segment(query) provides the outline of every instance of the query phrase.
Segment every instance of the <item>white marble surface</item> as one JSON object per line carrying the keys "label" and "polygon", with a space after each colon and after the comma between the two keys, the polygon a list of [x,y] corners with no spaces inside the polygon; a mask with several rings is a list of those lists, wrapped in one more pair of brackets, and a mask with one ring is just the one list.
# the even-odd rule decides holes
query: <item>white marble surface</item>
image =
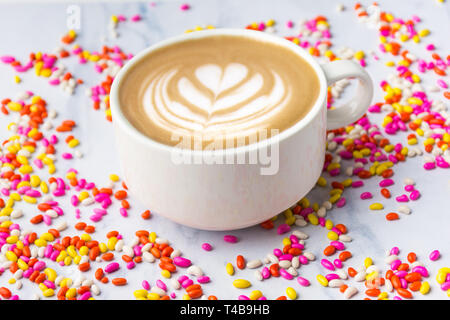
{"label": "white marble surface", "polygon": [[[145,18],[140,23],[122,23],[118,30],[120,37],[106,43],[120,45],[125,51],[134,53],[160,40],[180,33],[195,26],[211,24],[217,27],[242,27],[254,21],[265,21],[271,17],[278,22],[277,32],[282,35],[292,34],[284,27],[287,20],[309,19],[319,14],[329,17],[335,48],[346,46],[367,51],[376,47],[376,32],[357,22],[353,9],[354,1],[342,1],[348,9],[341,13],[336,12],[334,2],[324,0],[308,1],[285,0],[277,1],[245,0],[201,0],[190,1],[191,11],[179,11],[180,1],[162,1],[151,7],[148,2],[80,3],[82,14],[80,36],[76,41],[89,50],[100,49],[102,36],[108,36],[108,22],[112,14],[132,15],[138,13]],[[349,235],[355,240],[347,246],[354,256],[345,266],[360,266],[365,257],[370,256],[378,266],[385,268],[384,261],[385,251],[395,245],[399,247],[405,260],[408,252],[415,251],[426,264],[434,276],[437,268],[450,265],[450,213],[448,202],[450,191],[450,171],[441,169],[428,172],[422,169],[422,158],[415,158],[395,167],[395,185],[389,189],[397,196],[402,190],[402,182],[405,177],[414,177],[423,197],[418,201],[409,203],[413,213],[394,222],[385,221],[385,214],[398,208],[394,199],[386,200],[377,194],[374,199],[385,203],[385,209],[381,212],[368,211],[369,202],[358,200],[361,191],[374,190],[379,178],[367,180],[364,188],[346,191],[347,204],[344,208],[331,210],[328,217],[336,223],[344,223],[349,229]],[[222,239],[225,232],[205,232],[178,225],[156,215],[146,222],[139,215],[145,208],[133,200],[129,218],[121,218],[116,207],[97,225],[96,239],[103,240],[106,232],[112,229],[120,230],[128,240],[138,228],[157,232],[160,237],[170,239],[171,243],[205,271],[212,281],[203,287],[206,294],[213,294],[222,299],[236,299],[239,294],[248,294],[253,289],[260,289],[269,299],[284,295],[287,285],[297,289],[300,299],[343,299],[338,289],[323,288],[315,280],[316,274],[326,272],[317,261],[299,269],[300,275],[309,279],[313,285],[307,288],[300,287],[296,282],[273,278],[260,283],[254,278],[252,270],[237,271],[234,277],[227,276],[224,267],[227,262],[235,262],[236,255],[243,254],[248,260],[262,258],[276,247],[281,248],[282,236],[276,235],[276,229],[269,231],[256,227],[230,232],[241,239],[237,244],[225,243]],[[17,86],[13,81],[14,73],[10,67],[0,65],[0,98],[11,97],[24,90],[32,90],[46,99],[50,107],[58,111],[60,119],[72,118],[79,123],[74,133],[81,141],[80,149],[85,155],[82,160],[58,161],[59,174],[63,174],[70,165],[77,168],[82,176],[101,184],[107,182],[109,173],[120,173],[114,146],[111,124],[105,121],[102,112],[95,112],[84,92],[86,88],[101,79],[91,67],[68,63],[70,70],[87,81],[85,88],[80,87],[74,96],[64,95],[59,88],[53,88],[30,72],[23,76],[23,82]],[[0,55],[12,54],[24,60],[30,51],[51,51],[57,44],[65,29],[67,3],[0,3]],[[450,8],[448,4],[440,5],[435,1],[408,0],[394,1],[379,0],[381,7],[403,18],[416,14],[423,18],[423,26],[431,29],[432,33],[427,41],[435,43],[443,57],[449,53],[448,37]],[[125,274],[130,284],[121,288],[101,284],[102,293],[99,298],[133,299],[132,290],[139,288],[142,280],[146,279],[153,285],[160,276],[157,265],[141,264],[130,272],[123,266],[116,276]],[[311,235],[306,244],[307,250],[322,258],[321,252],[327,243],[326,230],[320,227],[308,226],[301,230]],[[368,69],[376,83],[387,76],[388,68],[370,59]],[[21,291],[12,290],[23,298],[29,298],[40,289],[24,280],[24,287]],[[245,291],[236,289],[231,284],[234,278],[248,278],[254,285]],[[439,289],[433,277],[430,281],[433,291],[426,298],[446,299],[446,294]],[[314,189],[308,196],[313,201],[323,202],[326,192]],[[437,247],[443,255],[437,262],[429,262],[428,254]],[[34,211],[21,203],[27,216],[19,221],[22,226],[29,226],[28,221]],[[56,268],[62,274],[75,276],[79,273],[75,267]],[[67,202],[65,220],[73,225],[75,214]],[[0,118],[1,138],[6,138],[5,126],[9,122],[2,114]],[[214,251],[206,252],[199,248],[203,242],[210,242],[214,247]],[[5,273],[0,279],[0,285],[12,286],[6,284],[8,277]],[[397,135],[391,140],[405,142],[405,136]],[[417,46],[411,46],[413,53],[424,54]],[[82,209],[82,217],[86,219],[91,209]],[[375,98],[378,102],[382,96],[377,86]],[[63,233],[72,235],[78,232],[71,228]],[[211,214],[221,214],[219,208]],[[361,291],[356,298],[364,298]],[[38,230],[43,231],[45,226],[39,226]],[[362,291],[364,285],[356,284]],[[373,1],[364,1],[365,6]],[[380,117],[371,117],[379,122]],[[67,147],[60,145],[60,151]]]}

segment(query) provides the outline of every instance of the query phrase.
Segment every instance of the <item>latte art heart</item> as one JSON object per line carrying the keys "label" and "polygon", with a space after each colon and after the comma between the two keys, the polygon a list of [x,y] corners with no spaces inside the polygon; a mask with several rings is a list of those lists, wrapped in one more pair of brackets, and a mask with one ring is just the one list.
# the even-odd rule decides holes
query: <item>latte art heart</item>
{"label": "latte art heart", "polygon": [[293,125],[307,114],[316,100],[319,90],[319,84],[316,74],[310,65],[299,56],[284,47],[238,36],[220,36],[186,41],[174,44],[152,52],[130,70],[124,79],[120,89],[121,108],[125,116],[139,131],[158,142],[174,146],[178,143],[172,139],[174,135],[211,137],[226,136],[234,139],[245,138],[262,129],[275,129],[280,132]]}
{"label": "latte art heart", "polygon": [[199,133],[203,135],[218,135],[224,132],[231,133],[258,129],[262,127],[267,120],[282,110],[289,98],[289,92],[281,77],[274,70],[264,70],[264,77],[260,71],[249,70],[247,66],[236,63],[232,63],[222,68],[214,64],[202,65],[194,69],[192,73],[180,75],[180,70],[174,69],[158,77],[151,83],[144,96],[144,107],[148,117],[158,126],[167,130],[180,130],[184,132]]}

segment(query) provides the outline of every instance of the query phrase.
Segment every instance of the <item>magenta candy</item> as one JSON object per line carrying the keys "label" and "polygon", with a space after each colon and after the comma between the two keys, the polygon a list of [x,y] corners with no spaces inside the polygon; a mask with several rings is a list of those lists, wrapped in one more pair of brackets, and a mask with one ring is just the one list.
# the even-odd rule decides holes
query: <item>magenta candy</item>
{"label": "magenta candy", "polygon": [[365,192],[361,193],[360,197],[362,200],[371,199],[373,197],[372,193],[368,192]]}
{"label": "magenta candy", "polygon": [[335,259],[333,262],[334,266],[339,269],[341,269],[343,266],[343,264],[341,260],[339,259]]}
{"label": "magenta candy", "polygon": [[264,267],[261,271],[261,272],[263,279],[266,279],[270,278],[271,274],[268,268],[266,267]]}
{"label": "magenta candy", "polygon": [[450,289],[450,281],[446,281],[448,282],[443,282],[445,283],[441,284],[441,289],[444,291],[446,291]]}
{"label": "magenta candy", "polygon": [[390,255],[398,255],[400,251],[398,247],[393,247],[390,251]]}
{"label": "magenta candy", "polygon": [[143,280],[142,283],[142,287],[146,290],[150,290],[150,285],[148,281],[147,280]]}
{"label": "magenta candy", "polygon": [[332,241],[331,240],[330,245],[334,247],[338,250],[343,250],[345,249],[345,245],[342,242],[338,241]]}
{"label": "magenta candy", "polygon": [[135,263],[134,261],[130,261],[130,262],[126,264],[127,269],[131,270],[132,269],[135,267]]}
{"label": "magenta candy", "polygon": [[237,243],[238,242],[238,238],[236,236],[232,235],[225,235],[223,239],[224,239],[225,242],[233,243]]}
{"label": "magenta candy", "polygon": [[414,201],[418,199],[419,199],[420,195],[420,192],[417,190],[413,190],[415,191],[412,191],[409,198]]}
{"label": "magenta candy", "polygon": [[334,271],[335,269],[334,265],[328,260],[326,259],[322,259],[321,261],[321,265],[325,268],[329,270]]}
{"label": "magenta candy", "polygon": [[394,184],[394,181],[391,179],[385,179],[383,180],[379,183],[380,188],[381,187],[386,187],[390,186]]}
{"label": "magenta candy", "polygon": [[297,276],[297,282],[302,286],[306,287],[310,285],[309,279],[308,281],[306,278],[304,278],[299,276],[298,278]]}
{"label": "magenta candy", "polygon": [[401,281],[402,288],[407,289],[408,287],[408,283],[404,278],[400,278],[400,283]]}
{"label": "magenta candy", "polygon": [[250,298],[244,295],[239,295],[238,298],[238,300],[250,300]]}
{"label": "magenta candy", "polygon": [[391,270],[397,270],[401,263],[401,260],[397,259],[398,260],[393,261],[390,266],[391,268]]}
{"label": "magenta candy", "polygon": [[331,273],[326,275],[325,274],[325,278],[329,281],[337,279],[341,279],[340,278],[337,274]]}
{"label": "magenta candy", "polygon": [[288,224],[281,224],[277,229],[277,233],[280,235],[290,231],[291,228],[290,227]]}
{"label": "magenta candy", "polygon": [[293,279],[293,276],[284,269],[281,268],[280,271],[279,270],[281,276],[286,279],[289,280]]}
{"label": "magenta candy", "polygon": [[194,283],[193,280],[189,279],[185,279],[187,280],[184,280],[181,284],[183,288],[187,288],[188,287]]}
{"label": "magenta candy", "polygon": [[361,187],[365,184],[364,183],[362,180],[360,180],[352,182],[352,188],[356,188]]}
{"label": "magenta candy", "polygon": [[344,206],[345,206],[346,202],[346,198],[344,197],[340,198],[336,203],[336,207],[340,208]]}
{"label": "magenta candy", "polygon": [[84,293],[79,297],[79,300],[88,300],[91,296],[91,295],[90,291],[88,291]]}
{"label": "magenta candy", "polygon": [[298,255],[300,263],[304,265],[308,264],[309,262],[307,258],[303,255],[300,255],[299,257]]}
{"label": "magenta candy", "polygon": [[167,290],[167,288],[166,284],[162,281],[158,279],[156,282],[156,286],[161,289],[165,291]]}
{"label": "magenta candy", "polygon": [[408,196],[404,194],[403,195],[396,197],[396,201],[399,202],[408,202],[409,200]]}
{"label": "magenta candy", "polygon": [[425,170],[431,170],[435,168],[436,166],[434,162],[428,162],[423,165],[423,166]]}
{"label": "magenta candy", "polygon": [[396,271],[393,273],[399,277],[399,278],[403,278],[409,273],[406,271],[402,270],[400,271]]}
{"label": "magenta candy", "polygon": [[173,258],[173,263],[177,266],[185,268],[190,266],[191,265],[191,261],[188,259],[181,257],[178,256]]}
{"label": "magenta candy", "polygon": [[291,254],[283,254],[283,255],[279,257],[280,262],[282,260],[286,260],[291,261],[293,257]]}
{"label": "magenta candy", "polygon": [[210,251],[212,250],[212,246],[208,243],[203,243],[201,247],[202,247],[202,249],[206,251]]}
{"label": "magenta candy", "polygon": [[204,284],[202,283],[206,283],[210,282],[210,278],[207,276],[201,276],[197,278],[197,280],[198,282]]}
{"label": "magenta candy", "polygon": [[277,248],[273,250],[273,254],[278,257],[282,256],[283,254],[283,252],[279,249]]}
{"label": "magenta candy", "polygon": [[431,261],[435,261],[440,258],[440,252],[437,250],[435,250],[431,252],[429,256],[429,258]]}
{"label": "magenta candy", "polygon": [[119,263],[115,262],[111,262],[113,263],[108,264],[104,269],[106,273],[111,273],[118,270],[120,267]]}
{"label": "magenta candy", "polygon": [[420,276],[427,277],[429,276],[428,270],[425,267],[421,266],[417,266],[413,267],[411,271],[413,272],[417,272],[418,273],[422,275]]}

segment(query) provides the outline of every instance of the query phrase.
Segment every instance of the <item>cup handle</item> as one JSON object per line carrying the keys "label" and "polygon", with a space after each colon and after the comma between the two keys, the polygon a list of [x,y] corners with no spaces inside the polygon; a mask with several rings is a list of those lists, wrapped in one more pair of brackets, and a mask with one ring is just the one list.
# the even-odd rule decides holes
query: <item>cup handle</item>
{"label": "cup handle", "polygon": [[327,80],[327,85],[329,86],[335,82],[344,78],[354,77],[359,79],[359,83],[355,97],[343,105],[332,110],[328,110],[327,117],[327,129],[332,130],[345,126],[358,120],[365,114],[371,102],[373,95],[373,86],[372,81],[369,75],[360,65],[353,61],[349,60],[339,60],[321,65],[323,71]]}

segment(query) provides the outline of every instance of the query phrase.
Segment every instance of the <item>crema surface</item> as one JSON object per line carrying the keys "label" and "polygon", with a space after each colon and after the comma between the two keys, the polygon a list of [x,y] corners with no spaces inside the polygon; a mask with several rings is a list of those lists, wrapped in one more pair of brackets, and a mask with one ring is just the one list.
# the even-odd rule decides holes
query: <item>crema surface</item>
{"label": "crema surface", "polygon": [[[176,43],[151,52],[130,69],[123,79],[119,89],[120,108],[128,120],[139,132],[160,143],[172,146],[180,143],[180,136],[199,137],[203,139],[203,147],[211,140],[231,139],[248,144],[255,141],[248,138],[259,131],[275,129],[280,132],[294,125],[308,113],[316,101],[320,90],[319,81],[314,70],[305,60],[286,48],[274,44],[240,36],[213,36]],[[261,135],[257,135],[256,141],[261,140]],[[223,148],[228,148],[224,142]]]}

